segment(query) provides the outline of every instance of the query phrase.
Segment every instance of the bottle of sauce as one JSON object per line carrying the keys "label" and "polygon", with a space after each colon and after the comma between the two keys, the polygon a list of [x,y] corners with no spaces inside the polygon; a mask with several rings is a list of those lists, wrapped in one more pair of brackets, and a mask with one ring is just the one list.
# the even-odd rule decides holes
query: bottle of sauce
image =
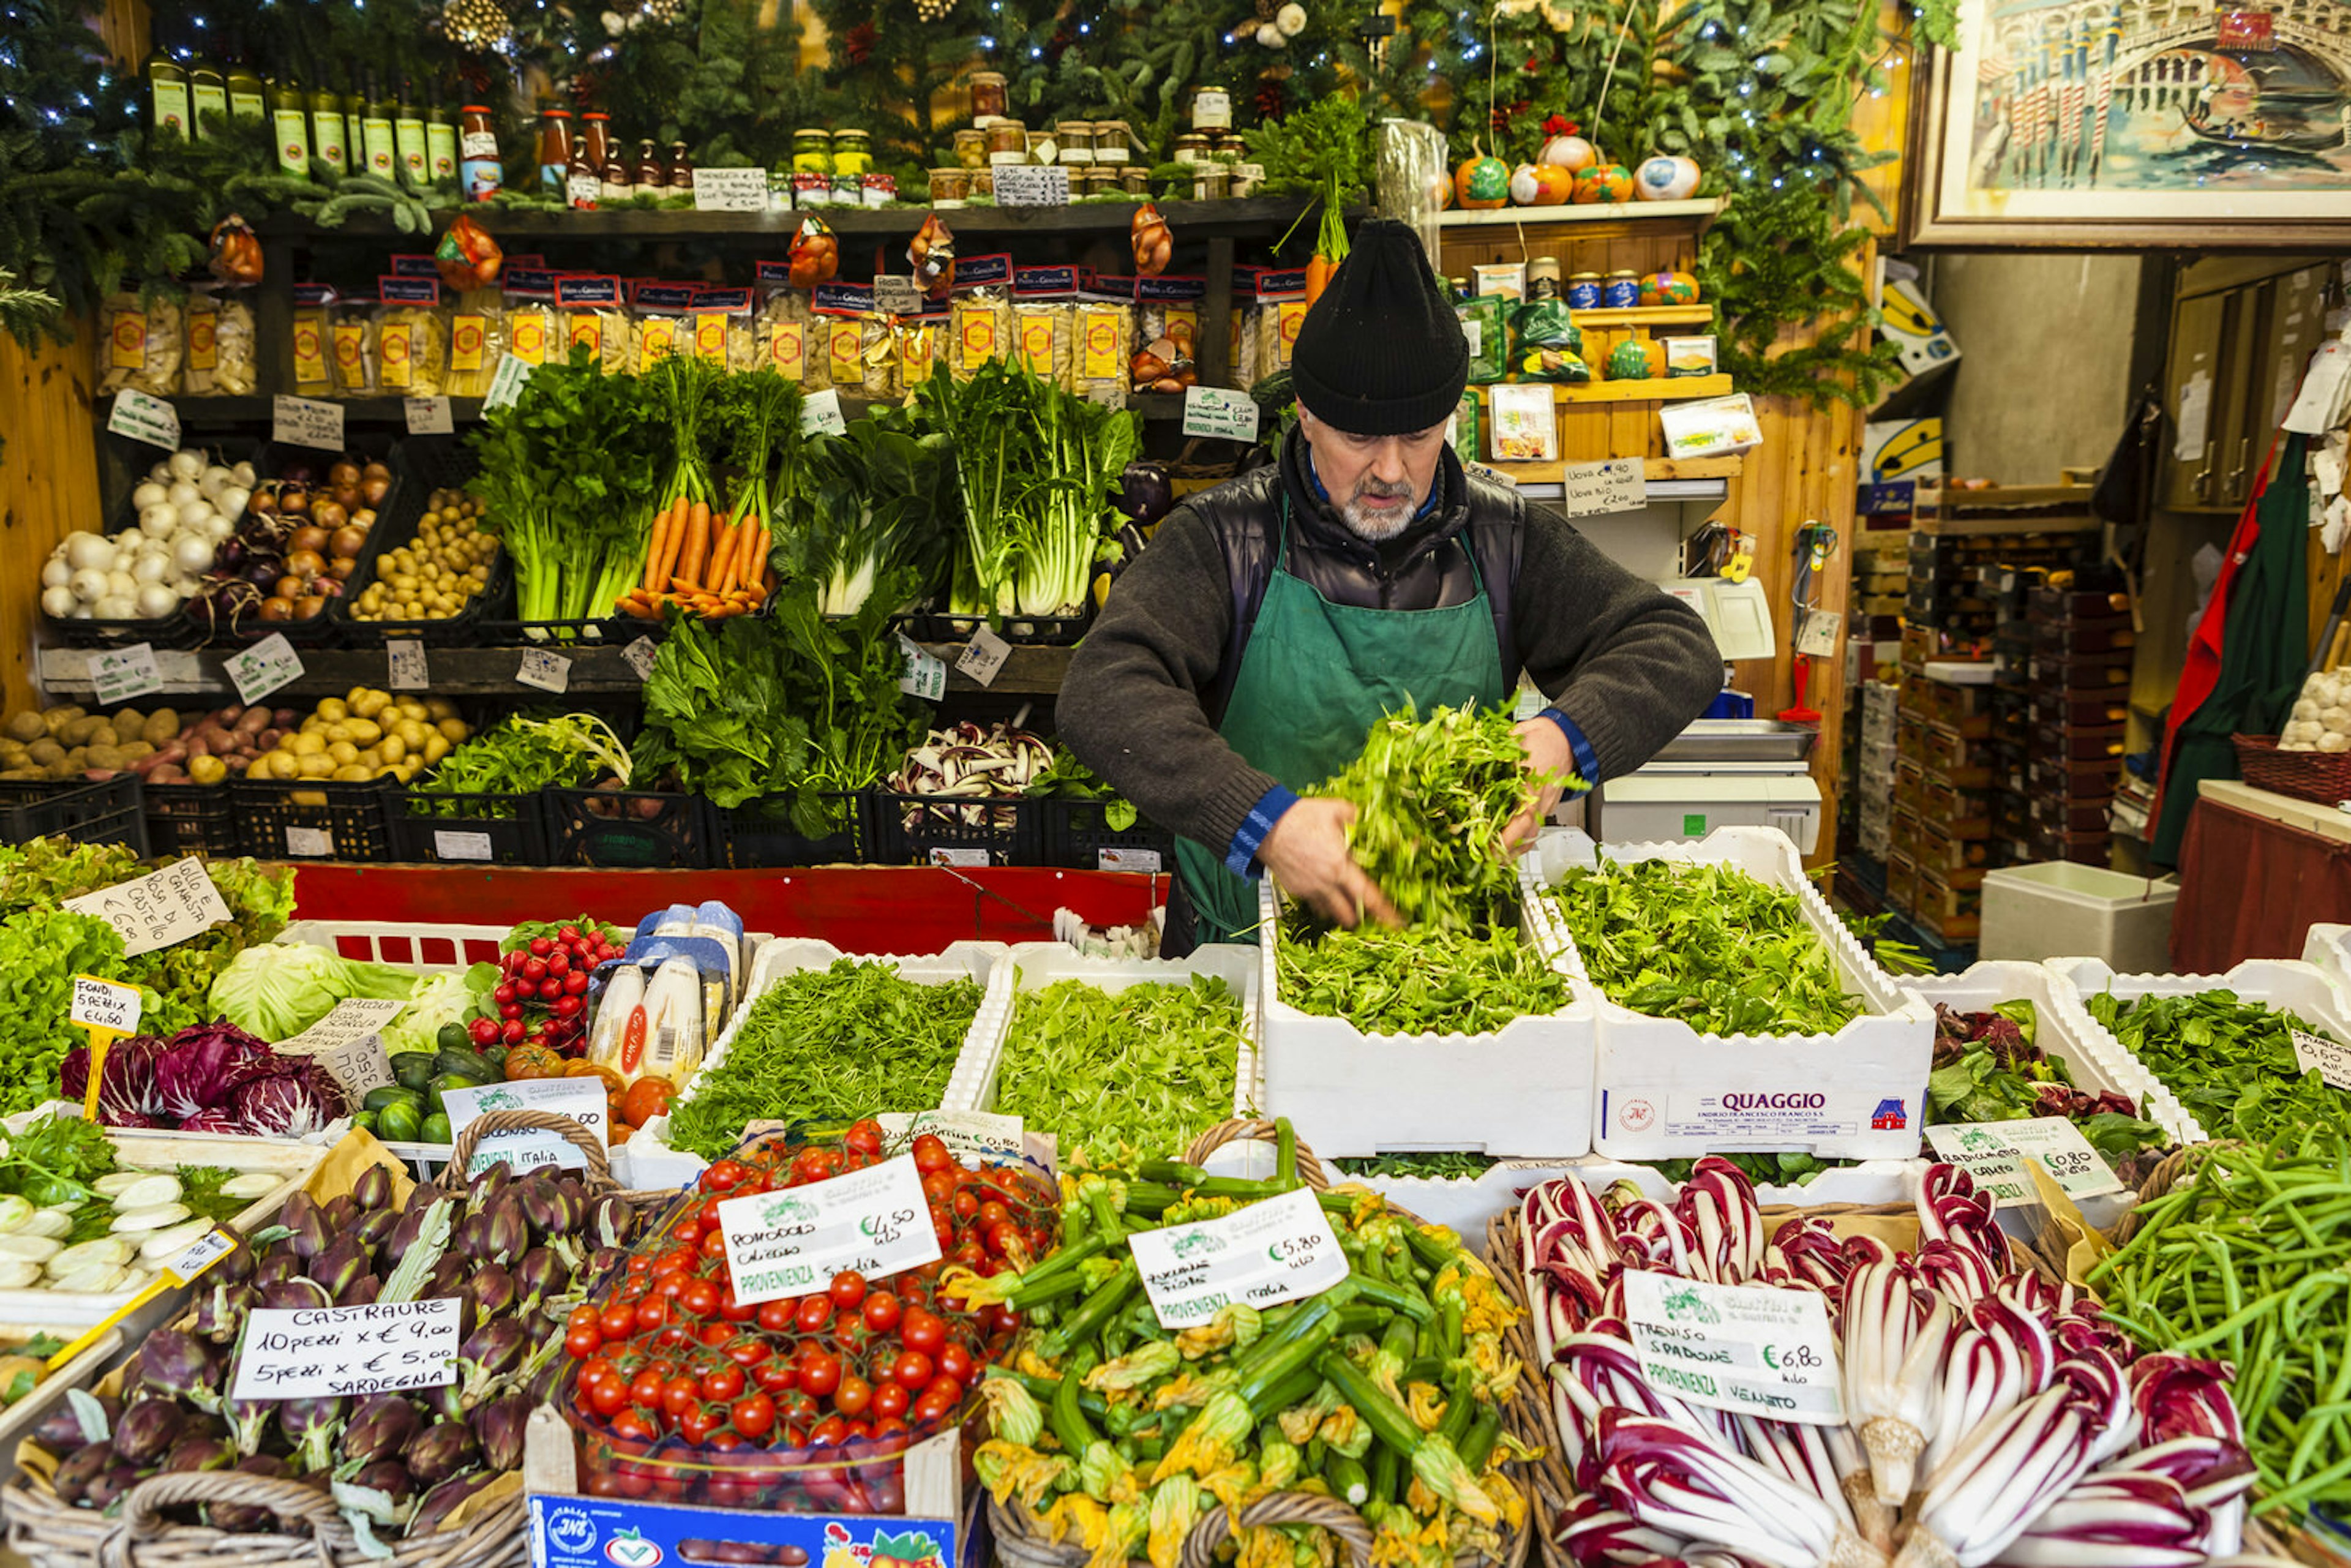
{"label": "bottle of sauce", "polygon": [[265,86],[262,78],[251,63],[240,37],[232,35],[225,78],[228,111],[232,118],[241,121],[260,122],[267,118]]}
{"label": "bottle of sauce", "polygon": [[277,165],[283,172],[301,180],[309,178],[309,117],[305,96],[298,83],[274,77],[266,85],[266,106],[272,128]]}
{"label": "bottle of sauce", "polygon": [[427,112],[425,124],[428,155],[428,174],[432,183],[437,187],[453,183],[457,179],[459,160],[457,127],[448,110],[436,94]]}
{"label": "bottle of sauce", "polygon": [[562,198],[566,193],[566,182],[571,158],[573,140],[570,111],[559,108],[542,110],[539,131],[537,159],[540,174],[539,183],[541,194]]}
{"label": "bottle of sauce", "polygon": [[204,57],[198,57],[190,61],[188,72],[192,115],[191,129],[194,136],[201,137],[208,116],[216,122],[226,118],[228,103],[225,74],[219,67]]}
{"label": "bottle of sauce", "polygon": [[616,141],[611,143],[601,172],[601,201],[615,202],[628,200],[634,193],[634,177],[620,143]]}
{"label": "bottle of sauce", "polygon": [[395,141],[402,183],[413,192],[426,190],[430,183],[430,156],[423,105],[416,100],[413,81],[403,79],[395,110]]}
{"label": "bottle of sauce", "polygon": [[366,78],[362,126],[362,143],[365,153],[365,172],[386,181],[397,181],[402,162],[395,128],[399,111],[393,100],[380,94],[380,86],[371,75]]}
{"label": "bottle of sauce", "polygon": [[[342,99],[322,78],[320,85],[308,95],[310,146],[314,156],[339,176],[350,172],[346,123]],[[285,140],[281,131],[281,148]]]}
{"label": "bottle of sauce", "polygon": [[189,138],[193,132],[189,73],[170,53],[159,30],[153,47],[143,68],[151,96],[151,127],[154,131]]}
{"label": "bottle of sauce", "polygon": [[601,174],[590,161],[588,141],[584,137],[574,142],[567,167],[565,194],[569,206],[576,210],[595,210],[601,193]]}
{"label": "bottle of sauce", "polygon": [[459,178],[462,194],[467,201],[486,201],[499,190],[502,179],[502,163],[490,110],[486,105],[464,105],[458,130]]}
{"label": "bottle of sauce", "polygon": [[667,187],[667,176],[652,139],[641,139],[632,174],[632,193],[640,195],[657,193]]}
{"label": "bottle of sauce", "polygon": [[692,191],[694,184],[693,176],[694,167],[684,141],[671,142],[667,165],[667,185],[671,190]]}
{"label": "bottle of sauce", "polygon": [[611,145],[609,134],[609,114],[601,111],[588,111],[581,114],[579,141],[585,152],[588,170],[597,175],[601,183],[601,172],[611,151]]}

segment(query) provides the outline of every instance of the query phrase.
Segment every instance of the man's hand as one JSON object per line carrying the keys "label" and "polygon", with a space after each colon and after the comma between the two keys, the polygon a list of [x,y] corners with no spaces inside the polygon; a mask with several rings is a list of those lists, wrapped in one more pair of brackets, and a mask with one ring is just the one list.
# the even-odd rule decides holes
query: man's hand
{"label": "man's hand", "polygon": [[1562,780],[1575,774],[1575,762],[1566,737],[1555,723],[1541,716],[1517,724],[1513,729],[1523,749],[1522,767],[1545,778],[1532,806],[1513,818],[1504,830],[1501,841],[1505,855],[1518,855],[1532,845],[1541,823],[1546,820],[1562,794]]}
{"label": "man's hand", "polygon": [[1329,798],[1303,797],[1283,812],[1259,847],[1258,859],[1287,893],[1343,926],[1355,927],[1367,914],[1392,927],[1405,924],[1390,902],[1352,857],[1344,830],[1356,820],[1356,808],[1351,803]]}

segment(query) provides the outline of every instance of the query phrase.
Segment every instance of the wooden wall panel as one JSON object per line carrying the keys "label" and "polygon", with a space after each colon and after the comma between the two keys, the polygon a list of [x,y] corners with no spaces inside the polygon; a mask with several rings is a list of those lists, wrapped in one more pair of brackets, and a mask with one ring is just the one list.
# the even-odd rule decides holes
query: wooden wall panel
{"label": "wooden wall panel", "polygon": [[32,632],[37,622],[40,571],[50,550],[65,534],[78,528],[100,527],[89,348],[92,331],[86,325],[73,343],[27,352],[0,333],[0,706],[11,710],[34,700]]}

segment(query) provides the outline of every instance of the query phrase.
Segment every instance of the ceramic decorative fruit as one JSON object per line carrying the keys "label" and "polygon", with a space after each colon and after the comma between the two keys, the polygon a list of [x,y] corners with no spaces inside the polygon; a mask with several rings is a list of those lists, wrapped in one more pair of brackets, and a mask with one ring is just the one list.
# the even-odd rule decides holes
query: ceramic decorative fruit
{"label": "ceramic decorative fruit", "polygon": [[1540,162],[1565,169],[1572,176],[1599,162],[1598,151],[1586,140],[1577,134],[1576,124],[1554,114],[1543,125],[1547,139],[1539,155]]}
{"label": "ceramic decorative fruit", "polygon": [[1684,271],[1662,271],[1646,276],[1640,282],[1640,303],[1644,306],[1663,306],[1693,304],[1698,300],[1699,289],[1694,276]]}
{"label": "ceramic decorative fruit", "polygon": [[1606,376],[1611,381],[1651,379],[1663,376],[1665,372],[1663,347],[1653,340],[1631,337],[1614,345],[1606,362]]}
{"label": "ceramic decorative fruit", "polygon": [[1700,179],[1700,171],[1696,162],[1688,157],[1658,155],[1644,161],[1636,171],[1634,183],[1638,198],[1645,201],[1676,201],[1687,199],[1695,193]]}
{"label": "ceramic decorative fruit", "polygon": [[1572,200],[1578,204],[1619,204],[1629,200],[1632,193],[1632,175],[1619,163],[1596,163],[1575,174]]}
{"label": "ceramic decorative fruit", "polygon": [[1573,180],[1569,172],[1556,165],[1541,163],[1520,163],[1513,170],[1510,181],[1510,200],[1518,205],[1546,206],[1563,204],[1571,200]]}
{"label": "ceramic decorative fruit", "polygon": [[1465,161],[1458,166],[1455,175],[1456,193],[1460,205],[1466,209],[1494,209],[1505,205],[1510,196],[1510,169],[1501,160],[1489,156],[1480,156]]}

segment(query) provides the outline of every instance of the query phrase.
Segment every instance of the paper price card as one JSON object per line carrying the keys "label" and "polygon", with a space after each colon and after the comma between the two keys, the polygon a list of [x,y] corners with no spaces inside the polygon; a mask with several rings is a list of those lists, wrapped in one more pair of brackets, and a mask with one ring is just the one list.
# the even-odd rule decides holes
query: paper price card
{"label": "paper price card", "polygon": [[[577,1121],[598,1143],[608,1143],[609,1100],[601,1079],[592,1078],[531,1080],[475,1088],[445,1090],[443,1097],[454,1143],[475,1119],[492,1111],[528,1109],[549,1113]],[[586,1155],[558,1131],[525,1128],[489,1134],[476,1145],[467,1174],[479,1174],[504,1161],[517,1173],[545,1164],[580,1170],[588,1166]]]}
{"label": "paper price card", "polygon": [[214,923],[233,918],[201,860],[189,856],[152,873],[92,893],[62,901],[65,909],[107,921],[123,937],[126,956],[133,956],[176,944],[205,931]]}
{"label": "paper price card", "polygon": [[821,1290],[838,1271],[855,1270],[872,1281],[936,1260],[943,1256],[914,1158],[908,1154],[828,1180],[724,1200],[716,1209],[738,1301],[754,1304]]}
{"label": "paper price card", "polygon": [[927,1111],[914,1113],[894,1113],[878,1114],[875,1118],[891,1147],[908,1145],[916,1134],[935,1134],[957,1160],[1005,1161],[1020,1159],[1023,1153],[1023,1121],[1018,1116],[976,1112]]}
{"label": "paper price card", "polygon": [[547,650],[530,649],[521,654],[517,678],[519,684],[555,693],[562,693],[568,689],[570,660]]}
{"label": "paper price card", "polygon": [[1247,392],[1196,385],[1186,389],[1182,429],[1183,435],[1248,442],[1256,440],[1259,424],[1259,407]]}
{"label": "paper price card", "polygon": [[1346,1277],[1348,1265],[1329,1220],[1311,1192],[1302,1188],[1247,1206],[1217,1219],[1136,1233],[1130,1244],[1155,1316],[1164,1328],[1180,1329],[1207,1323],[1227,1304],[1240,1303],[1259,1309],[1319,1294]]}
{"label": "paper price card", "polygon": [[905,671],[897,683],[903,692],[934,702],[943,698],[946,683],[946,666],[945,662],[929,653],[902,632],[897,638],[906,662]]}
{"label": "paper price card", "polygon": [[803,434],[843,434],[847,428],[841,403],[839,392],[834,388],[809,393],[804,400],[799,426]]}
{"label": "paper price card", "polygon": [[2302,1072],[2316,1070],[2328,1086],[2340,1090],[2351,1090],[2351,1049],[2321,1036],[2302,1030],[2292,1030],[2292,1040]]}
{"label": "paper price card", "polygon": [[764,212],[768,204],[768,175],[763,168],[695,168],[692,174],[695,211],[705,212]]}
{"label": "paper price card", "polygon": [[1761,1417],[1823,1425],[1843,1424],[1836,1346],[1823,1296],[1813,1291],[1719,1285],[1644,1270],[1625,1272],[1625,1312],[1645,1382],[1688,1402]]}
{"label": "paper price card", "polygon": [[984,687],[990,686],[1012,652],[1009,643],[987,627],[982,626],[975,631],[969,643],[956,660],[956,668]]}
{"label": "paper price card", "polygon": [[993,170],[996,199],[1000,206],[1034,205],[1067,205],[1070,201],[1070,171],[1065,165],[1001,165]]}
{"label": "paper price card", "polygon": [[402,999],[354,998],[340,1000],[328,1015],[307,1030],[275,1047],[281,1052],[316,1057],[354,1100],[395,1080],[379,1031],[408,1005]]}
{"label": "paper price card", "polygon": [[642,636],[633,640],[622,649],[622,656],[642,681],[650,677],[654,666],[658,651],[653,642],[648,637]]}
{"label": "paper price card", "polygon": [[1618,458],[1601,461],[1563,465],[1561,472],[1562,497],[1554,507],[1561,516],[1571,518],[1640,510],[1646,505],[1645,465],[1640,458]]}
{"label": "paper price card", "polygon": [[877,310],[893,315],[911,315],[919,313],[923,306],[923,293],[911,277],[877,274],[872,281],[874,306]]}
{"label": "paper price card", "polygon": [[358,1396],[448,1385],[457,1381],[462,1303],[454,1297],[314,1309],[253,1309],[238,1347],[231,1399],[284,1400]]}
{"label": "paper price card", "polygon": [[119,1036],[135,1036],[142,1008],[141,997],[136,987],[77,974],[69,1004],[69,1023]]}
{"label": "paper price card", "polygon": [[2075,1200],[2121,1191],[2121,1184],[2068,1117],[2054,1116],[1994,1123],[1949,1124],[1927,1127],[1927,1138],[1939,1157],[1968,1171],[1980,1190],[1991,1190],[1996,1207],[2017,1207],[2037,1202],[2022,1167],[2029,1162],[2038,1162],[2070,1197]]}
{"label": "paper price card", "polygon": [[273,399],[273,439],[277,443],[334,452],[341,452],[345,446],[344,427],[345,411],[340,403],[279,394]]}
{"label": "paper price card", "polygon": [[483,412],[486,413],[514,404],[535,366],[513,352],[507,352],[501,357],[483,402]]}
{"label": "paper price card", "polygon": [[414,435],[454,434],[453,402],[448,396],[408,397],[403,400],[403,413],[408,434]]}
{"label": "paper price card", "polygon": [[429,666],[425,647],[422,641],[412,639],[389,639],[386,643],[387,654],[387,686],[393,690],[425,690],[430,685]]}
{"label": "paper price card", "polygon": [[171,452],[178,449],[181,438],[181,424],[175,407],[169,401],[141,392],[127,389],[116,394],[107,425],[109,431]]}
{"label": "paper price card", "polygon": [[225,669],[238,693],[240,702],[248,706],[298,679],[305,669],[299,657],[282,633],[273,633],[225,661]]}
{"label": "paper price card", "polygon": [[99,706],[110,706],[161,689],[163,683],[151,644],[141,643],[119,649],[92,653],[88,664],[93,685],[93,700]]}

